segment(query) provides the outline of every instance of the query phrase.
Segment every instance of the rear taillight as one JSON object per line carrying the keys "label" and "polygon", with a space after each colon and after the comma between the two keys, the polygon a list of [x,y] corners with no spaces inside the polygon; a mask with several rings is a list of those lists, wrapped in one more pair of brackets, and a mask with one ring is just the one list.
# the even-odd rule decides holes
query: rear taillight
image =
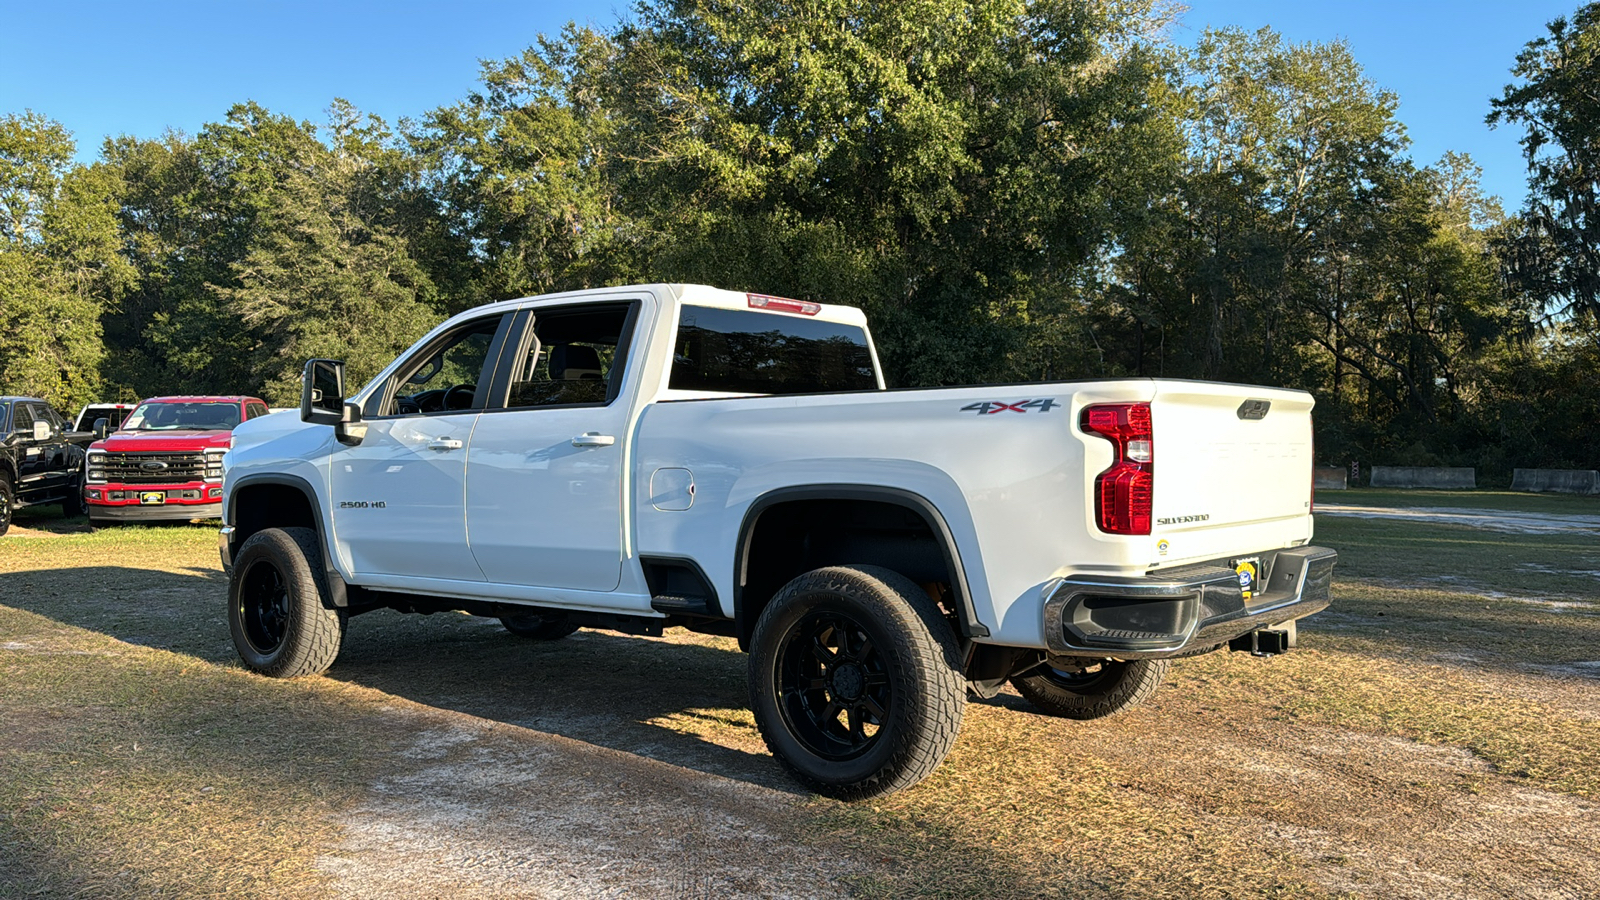
{"label": "rear taillight", "polygon": [[1081,425],[1084,431],[1102,436],[1112,442],[1114,449],[1113,465],[1095,479],[1095,513],[1099,529],[1111,534],[1146,535],[1151,533],[1153,499],[1153,435],[1150,405],[1146,403],[1098,405],[1087,407],[1082,414]]}

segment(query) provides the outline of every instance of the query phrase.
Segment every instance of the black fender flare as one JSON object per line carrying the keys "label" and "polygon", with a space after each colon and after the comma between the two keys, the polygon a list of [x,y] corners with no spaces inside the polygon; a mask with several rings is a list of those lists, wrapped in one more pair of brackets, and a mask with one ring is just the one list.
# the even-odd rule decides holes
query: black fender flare
{"label": "black fender flare", "polygon": [[733,594],[736,629],[742,636],[753,623],[748,622],[743,592],[753,536],[761,515],[769,508],[783,503],[800,500],[858,500],[885,503],[905,508],[921,516],[933,532],[951,576],[951,590],[955,597],[963,640],[989,636],[990,630],[977,618],[966,574],[954,536],[944,516],[933,502],[917,493],[894,487],[841,483],[791,486],[775,489],[761,495],[748,507],[740,525],[734,559]]}
{"label": "black fender flare", "polygon": [[[323,561],[332,605],[337,608],[349,607],[349,592],[347,584],[334,565],[332,548],[330,540],[331,533],[316,491],[313,485],[305,479],[295,475],[268,472],[240,476],[224,496],[223,522],[225,526],[233,526],[235,522],[235,502],[242,488],[263,485],[272,485],[291,488],[303,494],[316,521],[316,528],[323,553]],[[231,555],[237,555],[239,547],[233,546]]]}

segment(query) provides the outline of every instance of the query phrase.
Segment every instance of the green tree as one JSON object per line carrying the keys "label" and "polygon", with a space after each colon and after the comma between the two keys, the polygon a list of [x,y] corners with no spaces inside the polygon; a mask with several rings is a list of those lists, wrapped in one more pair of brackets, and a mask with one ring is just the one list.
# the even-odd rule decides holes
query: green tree
{"label": "green tree", "polygon": [[342,100],[332,106],[326,144],[318,139],[315,128],[250,104],[234,107],[225,123],[208,127],[202,138],[215,171],[249,206],[252,226],[242,256],[229,264],[229,281],[208,286],[221,311],[246,325],[253,342],[245,359],[268,401],[287,405],[299,396],[299,375],[304,359],[315,356],[344,357],[354,382],[370,377],[424,332],[437,318],[425,299],[432,289],[427,277],[387,219],[393,209],[381,169],[390,151],[391,133],[377,117],[364,117]]}
{"label": "green tree", "polygon": [[796,6],[774,0],[729,4],[706,0],[662,0],[640,4],[635,21],[621,28],[602,92],[616,112],[616,180],[655,275],[862,305],[870,312],[893,381],[924,384],[1072,374],[1078,329],[1062,328],[1062,319],[1081,316],[1085,275],[1110,251],[1121,209],[1138,209],[1147,199],[1145,156],[1166,127],[1150,110],[1150,92],[1163,64],[1149,37],[1160,24],[1144,3],[1001,0],[973,3],[934,0],[893,4],[840,0]]}
{"label": "green tree", "polygon": [[451,288],[446,307],[452,312],[485,302],[539,293],[588,287],[638,277],[632,222],[620,210],[615,186],[608,173],[616,127],[600,83],[612,64],[617,48],[608,35],[570,25],[559,39],[541,39],[517,58],[483,64],[481,88],[459,103],[431,111],[409,135],[411,149],[419,156],[422,183],[437,200],[439,228],[429,228],[416,244],[424,248],[421,259],[437,282]]}
{"label": "green tree", "polygon": [[115,216],[119,181],[105,167],[70,167],[75,147],[68,132],[59,124],[32,113],[0,117],[0,380],[10,391],[39,396],[66,409],[96,398],[101,386],[99,366],[102,357],[101,316],[115,306],[135,276],[121,256]]}
{"label": "green tree", "polygon": [[[1507,86],[1501,97],[1491,100],[1490,125],[1511,124],[1523,126],[1522,148],[1528,165],[1530,195],[1523,216],[1526,232],[1505,245],[1509,274],[1525,291],[1549,309],[1580,317],[1592,325],[1600,323],[1600,90],[1600,2],[1582,5],[1570,19],[1563,17],[1548,23],[1547,35],[1529,43],[1518,56],[1511,73],[1521,82]],[[1600,328],[1591,333],[1600,341]]]}
{"label": "green tree", "polygon": [[1135,328],[1130,369],[1144,373],[1312,386],[1317,381],[1317,360],[1308,355],[1307,304],[1316,307],[1323,268],[1350,254],[1359,235],[1351,224],[1366,219],[1378,185],[1405,139],[1394,114],[1398,99],[1370,83],[1344,43],[1290,45],[1268,28],[1254,33],[1229,29],[1206,32],[1185,57],[1169,105],[1186,145],[1181,170],[1141,231],[1129,235],[1126,252],[1116,261],[1121,288],[1112,295]]}

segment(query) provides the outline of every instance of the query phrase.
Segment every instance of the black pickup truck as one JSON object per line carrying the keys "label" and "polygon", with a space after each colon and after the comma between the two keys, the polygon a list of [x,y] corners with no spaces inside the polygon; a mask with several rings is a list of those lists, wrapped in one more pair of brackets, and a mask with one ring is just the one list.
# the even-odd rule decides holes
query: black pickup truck
{"label": "black pickup truck", "polygon": [[95,439],[92,433],[71,431],[66,421],[44,401],[35,398],[9,396],[0,398],[0,536],[9,529],[13,512],[16,508],[60,502],[66,516],[86,515],[83,487],[85,447]]}

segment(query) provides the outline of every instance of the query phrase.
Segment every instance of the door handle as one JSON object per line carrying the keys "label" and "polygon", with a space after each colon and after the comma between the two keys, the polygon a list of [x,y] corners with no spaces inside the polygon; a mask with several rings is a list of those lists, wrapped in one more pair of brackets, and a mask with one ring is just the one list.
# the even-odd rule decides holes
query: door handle
{"label": "door handle", "polygon": [[587,432],[571,439],[571,444],[575,447],[593,447],[610,446],[614,444],[616,439],[611,435],[605,435],[593,432]]}
{"label": "door handle", "polygon": [[463,442],[459,439],[447,438],[439,438],[433,440],[426,445],[428,449],[438,451],[447,451],[459,449],[463,446]]}

